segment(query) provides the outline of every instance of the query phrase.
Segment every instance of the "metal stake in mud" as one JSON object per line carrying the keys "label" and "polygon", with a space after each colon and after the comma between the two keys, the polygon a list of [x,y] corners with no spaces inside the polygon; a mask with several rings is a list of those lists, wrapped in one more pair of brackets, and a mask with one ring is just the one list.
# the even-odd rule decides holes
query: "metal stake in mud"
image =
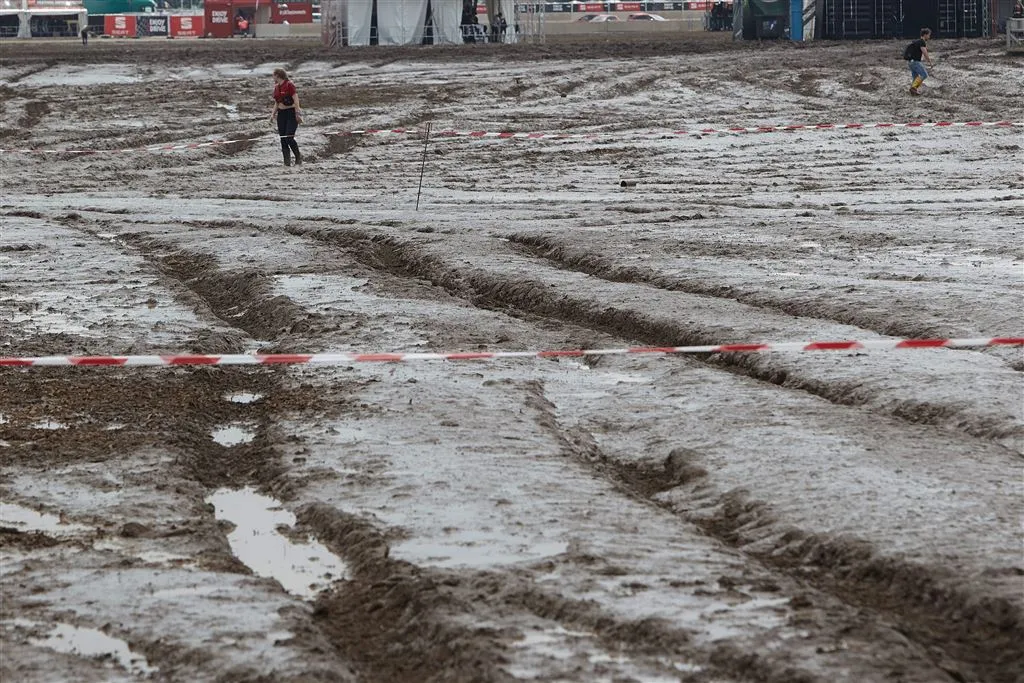
{"label": "metal stake in mud", "polygon": [[419,185],[417,194],[417,198],[415,210],[418,211],[420,200],[424,172],[431,127],[431,122],[427,122],[424,149],[421,164],[421,170],[419,180]]}

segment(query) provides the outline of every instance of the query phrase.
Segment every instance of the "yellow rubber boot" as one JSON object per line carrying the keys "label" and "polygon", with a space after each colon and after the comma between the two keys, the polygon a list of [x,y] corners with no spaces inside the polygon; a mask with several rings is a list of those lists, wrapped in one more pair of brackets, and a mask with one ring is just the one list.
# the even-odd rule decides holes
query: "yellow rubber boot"
{"label": "yellow rubber boot", "polygon": [[920,76],[916,76],[913,81],[911,87],[913,90],[917,90],[923,82],[923,80]]}

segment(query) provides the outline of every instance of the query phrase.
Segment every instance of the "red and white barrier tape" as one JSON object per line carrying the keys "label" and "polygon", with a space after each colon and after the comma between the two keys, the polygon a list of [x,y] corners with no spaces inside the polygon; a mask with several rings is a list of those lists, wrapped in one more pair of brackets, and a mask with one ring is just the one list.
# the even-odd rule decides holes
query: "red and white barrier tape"
{"label": "red and white barrier tape", "polygon": [[0,357],[0,367],[79,366],[119,366],[264,365],[287,364],[333,365],[366,362],[452,361],[491,360],[510,358],[551,358],[619,355],[657,354],[755,353],[773,351],[799,352],[991,347],[1000,346],[1024,346],[1024,336],[974,339],[883,339],[856,341],[824,341],[761,343],[666,347],[638,347],[611,349],[428,353],[353,353],[349,352],[306,354],[235,354],[213,355],[191,354],[161,355],[99,356]]}
{"label": "red and white barrier tape", "polygon": [[[961,127],[974,128],[1001,128],[1024,127],[1024,121],[981,121],[951,122],[942,121],[938,122],[870,123],[835,123],[768,125],[747,127],[701,128],[638,132],[619,131],[586,133],[474,131],[445,130],[431,131],[432,138],[453,138],[517,140],[589,140],[613,137],[629,139],[659,139],[688,136],[718,135],[837,130],[951,128]],[[64,154],[75,155],[177,151],[252,142],[267,135],[231,140],[218,140],[193,143],[171,144],[115,149],[64,149],[0,148],[0,154]],[[427,132],[423,129],[396,128],[392,129],[363,129],[320,133],[326,136],[404,136],[423,135]]]}
{"label": "red and white barrier tape", "polygon": [[[967,121],[969,122],[837,123],[773,125],[746,127],[711,128],[699,128],[641,132],[637,133],[623,132],[571,133],[519,132],[437,130],[430,133],[434,138],[454,137],[537,140],[542,139],[591,139],[607,137],[654,139],[676,136],[691,136],[721,134],[739,134],[853,129],[935,128],[970,127],[1006,127],[1024,126],[1024,122],[1000,121]],[[424,129],[393,129],[370,129],[325,133],[325,135],[425,135]]]}

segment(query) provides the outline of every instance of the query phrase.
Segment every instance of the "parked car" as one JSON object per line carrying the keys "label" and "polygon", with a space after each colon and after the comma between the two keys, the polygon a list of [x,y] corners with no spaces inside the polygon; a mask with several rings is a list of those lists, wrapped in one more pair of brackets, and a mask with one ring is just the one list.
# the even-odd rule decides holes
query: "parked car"
{"label": "parked car", "polygon": [[666,21],[666,19],[660,15],[649,13],[638,13],[634,14],[631,14],[628,18],[629,21]]}
{"label": "parked car", "polygon": [[588,22],[594,23],[598,23],[615,21],[619,21],[618,17],[612,14],[597,14],[592,17]]}
{"label": "parked car", "polygon": [[600,15],[596,14],[583,14],[575,21],[580,22],[588,22]]}

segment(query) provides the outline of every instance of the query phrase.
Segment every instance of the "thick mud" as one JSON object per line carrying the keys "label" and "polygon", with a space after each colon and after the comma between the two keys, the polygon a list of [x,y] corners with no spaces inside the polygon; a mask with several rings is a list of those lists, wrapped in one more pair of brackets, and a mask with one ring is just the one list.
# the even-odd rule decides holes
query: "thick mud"
{"label": "thick mud", "polygon": [[[15,681],[576,681],[1014,683],[1024,680],[1024,537],[1024,357],[1020,349],[929,350],[883,353],[645,356],[314,367],[8,368],[0,372],[0,679]],[[556,349],[822,339],[1020,336],[1024,331],[1024,127],[811,130],[771,134],[672,136],[672,130],[794,123],[1015,120],[1024,109],[1024,71],[995,41],[934,41],[936,87],[913,99],[897,43],[751,45],[697,33],[681,39],[552,40],[543,45],[326,51],[308,43],[281,41],[10,42],[0,67],[4,119],[0,159],[0,355]],[[307,114],[298,136],[305,164],[286,168],[268,119],[271,70],[291,70]],[[595,137],[531,140],[336,135],[342,130],[429,126],[434,129],[587,133]],[[168,152],[136,148],[229,139],[240,142]]]}

